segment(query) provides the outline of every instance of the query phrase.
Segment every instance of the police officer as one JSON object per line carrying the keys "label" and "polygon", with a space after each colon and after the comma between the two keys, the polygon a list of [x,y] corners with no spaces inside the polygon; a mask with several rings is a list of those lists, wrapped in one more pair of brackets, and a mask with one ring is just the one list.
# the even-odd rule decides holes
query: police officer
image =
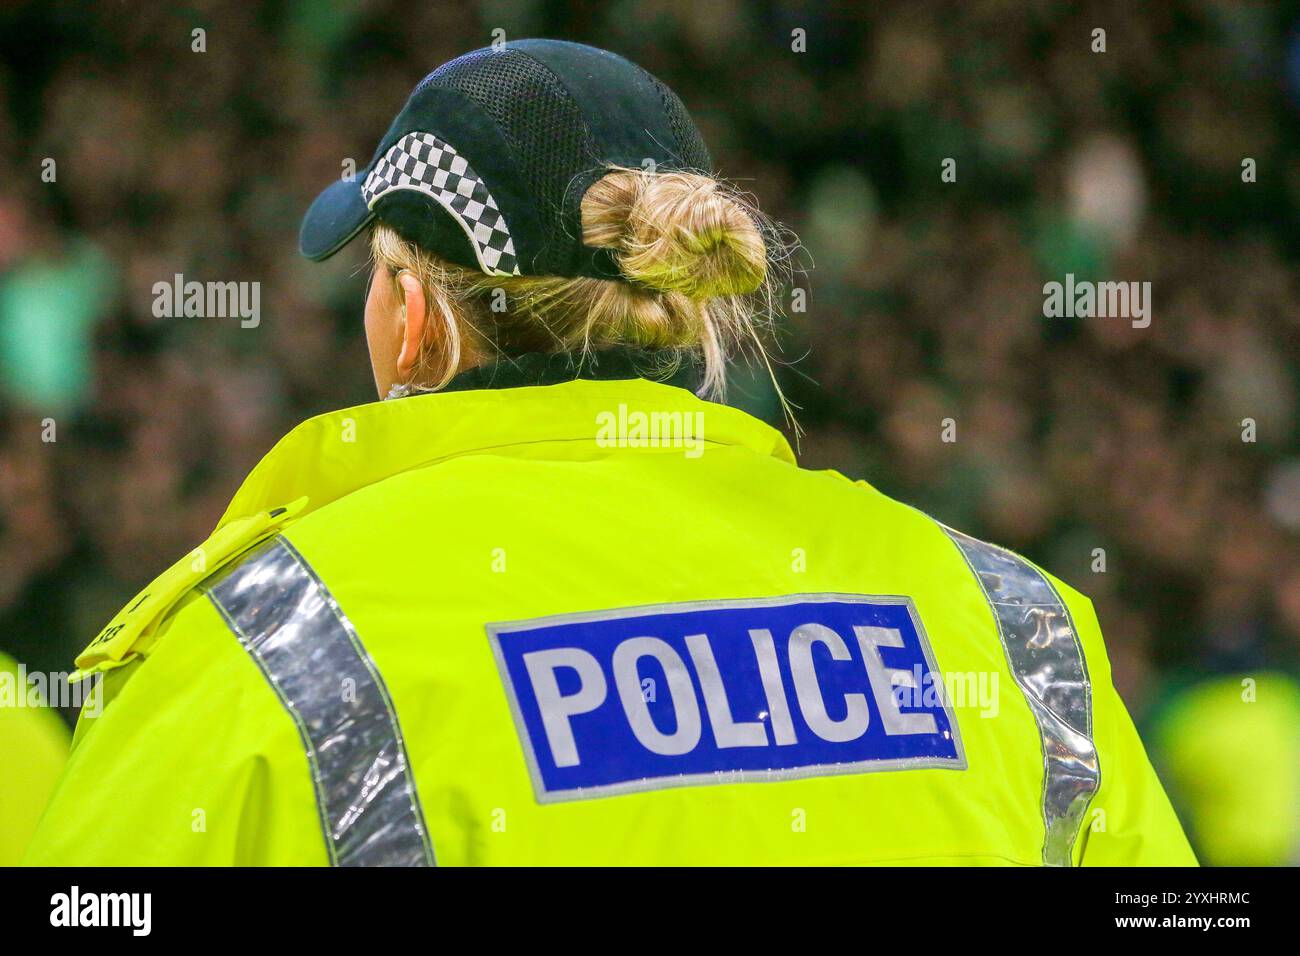
{"label": "police officer", "polygon": [[781,249],[754,208],[710,177],[711,158],[682,102],[654,77],[619,56],[578,44],[528,39],[458,57],[420,82],[360,176],[328,187],[305,215],[301,252],[318,261],[367,232],[374,264],[364,323],[381,402],[309,419],[280,441],[242,485],[211,537],[137,595],[77,659],[82,673],[104,672],[107,706],[82,736],[28,858],[31,863],[413,865],[455,864],[1193,864],[1192,854],[1113,684],[1090,601],[1017,554],[967,536],[834,472],[801,471],[781,434],[744,413],[717,403],[728,354],[750,340]]}

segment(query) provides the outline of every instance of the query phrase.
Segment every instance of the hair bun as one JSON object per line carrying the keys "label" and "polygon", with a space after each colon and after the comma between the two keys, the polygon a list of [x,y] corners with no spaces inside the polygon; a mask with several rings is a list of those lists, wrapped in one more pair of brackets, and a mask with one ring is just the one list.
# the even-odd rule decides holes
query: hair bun
{"label": "hair bun", "polygon": [[718,181],[693,173],[615,170],[591,186],[583,200],[584,241],[589,245],[613,248],[623,276],[657,291],[680,294],[696,301],[753,292],[763,285],[767,268],[767,250],[761,231],[741,201],[727,193]]}

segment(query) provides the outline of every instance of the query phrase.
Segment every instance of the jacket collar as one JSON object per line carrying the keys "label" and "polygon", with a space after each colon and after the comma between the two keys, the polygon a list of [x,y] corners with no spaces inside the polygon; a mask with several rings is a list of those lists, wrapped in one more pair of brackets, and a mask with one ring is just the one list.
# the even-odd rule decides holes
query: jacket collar
{"label": "jacket collar", "polygon": [[[529,384],[525,372],[544,377],[559,374],[555,362],[513,361],[514,372],[502,368],[481,371],[452,390],[362,405],[325,414],[306,420],[280,440],[244,480],[217,527],[262,512],[272,511],[306,496],[297,518],[363,487],[408,470],[463,455],[520,444],[554,441],[596,441],[602,416],[642,413],[702,413],[704,445],[737,446],[793,464],[796,458],[780,432],[740,410],[701,399],[682,387],[631,377],[634,368],[618,357],[592,365],[582,378],[555,384]],[[476,387],[487,380],[500,387]],[[638,454],[631,447],[621,454]]]}
{"label": "jacket collar", "polygon": [[464,371],[453,378],[440,392],[553,385],[575,380],[629,380],[641,377],[697,392],[704,379],[697,360],[691,354],[677,351],[615,347],[583,353],[529,353],[507,356],[498,361]]}

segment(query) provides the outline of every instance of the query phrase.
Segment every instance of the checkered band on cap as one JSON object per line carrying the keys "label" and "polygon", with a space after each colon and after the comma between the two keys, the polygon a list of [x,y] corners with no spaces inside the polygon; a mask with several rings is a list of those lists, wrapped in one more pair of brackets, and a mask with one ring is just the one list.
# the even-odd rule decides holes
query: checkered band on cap
{"label": "checkered band on cap", "polygon": [[520,275],[514,243],[504,218],[494,198],[466,160],[449,144],[428,132],[413,132],[404,136],[385,153],[362,185],[362,196],[371,210],[380,197],[397,190],[415,190],[430,196],[454,216],[461,225],[473,245],[481,270],[490,275]]}

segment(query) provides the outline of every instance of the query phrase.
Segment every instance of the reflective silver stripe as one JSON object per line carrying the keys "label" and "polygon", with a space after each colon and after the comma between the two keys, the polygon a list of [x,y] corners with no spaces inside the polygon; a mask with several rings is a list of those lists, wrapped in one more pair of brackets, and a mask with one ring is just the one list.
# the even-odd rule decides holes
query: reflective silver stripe
{"label": "reflective silver stripe", "polygon": [[1082,646],[1067,606],[1045,575],[1018,555],[944,527],[967,561],[980,584],[993,613],[1008,663],[1038,725],[1044,759],[1042,806],[1045,829],[1043,860],[1046,865],[1071,866],[1073,848],[1088,806],[1100,783],[1100,766],[1092,735],[1091,688]]}
{"label": "reflective silver stripe", "polygon": [[287,540],[277,535],[258,546],[232,567],[223,570],[202,585],[213,604],[266,677],[297,726],[306,751],[330,861],[334,866],[431,866],[436,863],[398,722],[387,688],[351,624],[323,582]]}

